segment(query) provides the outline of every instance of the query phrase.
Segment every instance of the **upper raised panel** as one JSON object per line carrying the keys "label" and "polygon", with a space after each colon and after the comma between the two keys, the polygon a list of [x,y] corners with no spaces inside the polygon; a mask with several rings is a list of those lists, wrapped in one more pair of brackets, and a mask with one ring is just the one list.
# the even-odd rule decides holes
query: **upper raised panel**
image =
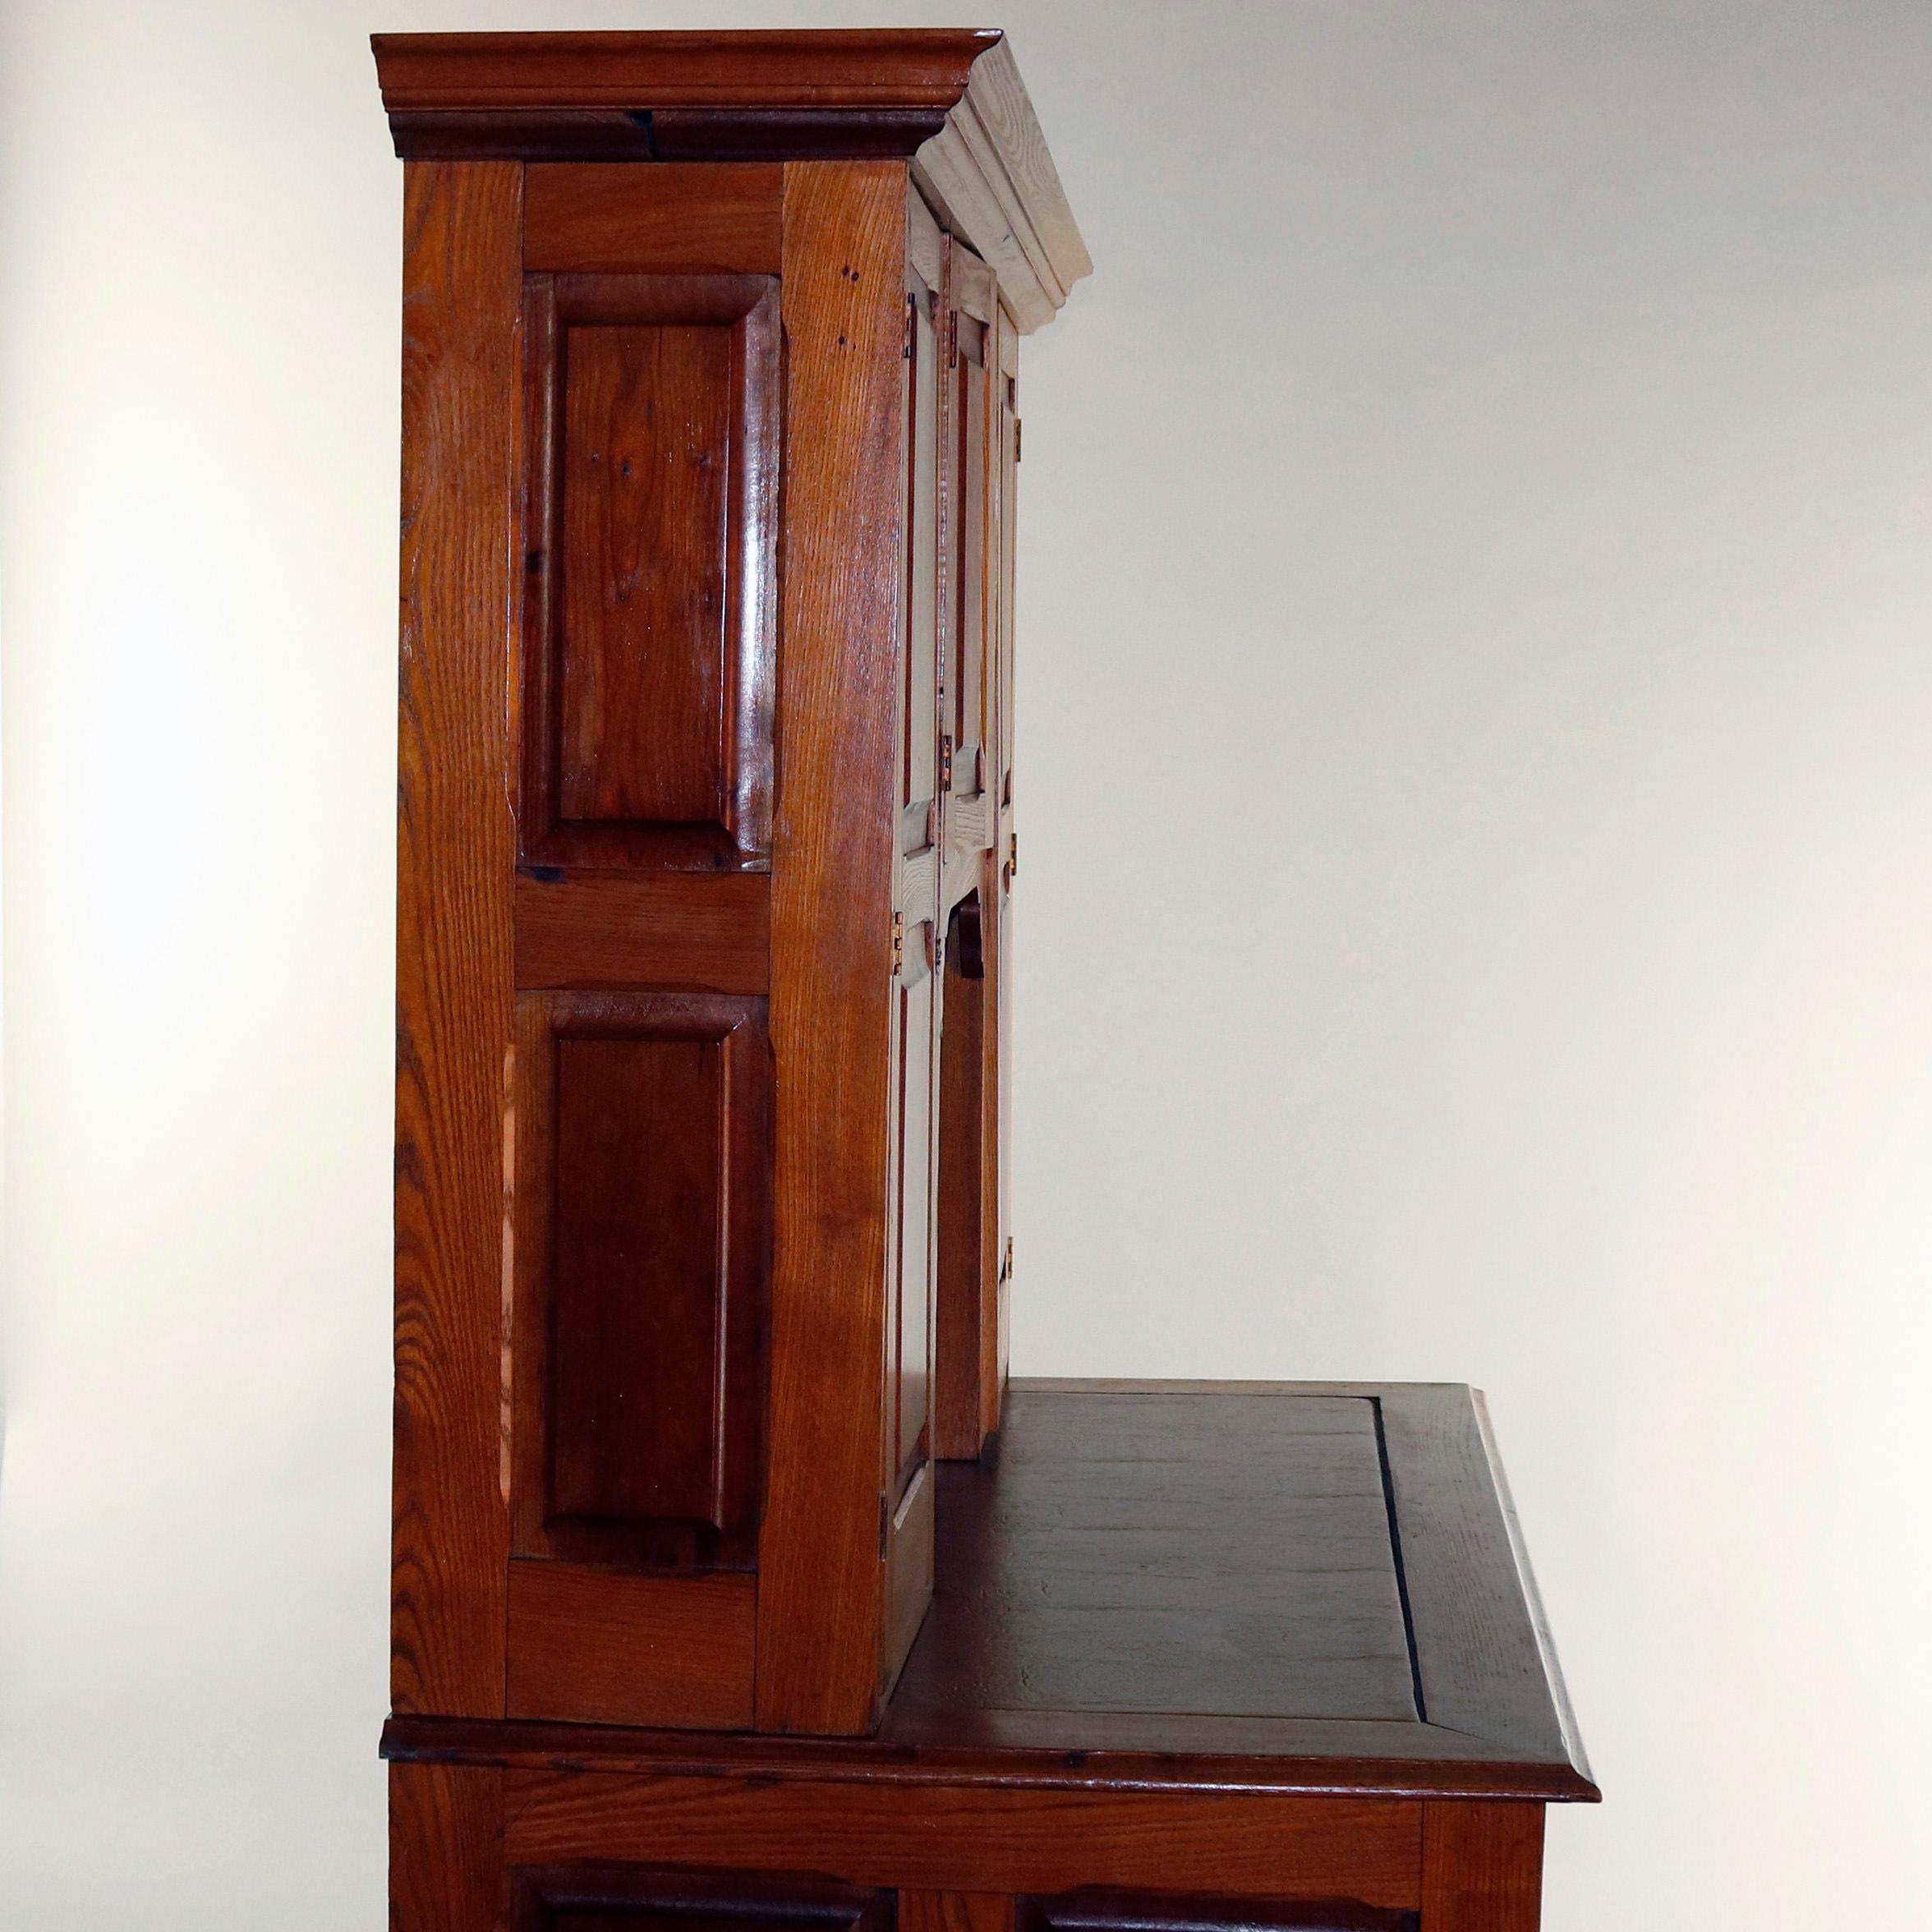
{"label": "upper raised panel", "polygon": [[521,857],[527,864],[616,869],[753,870],[768,866],[771,810],[778,378],[778,284],[769,276],[536,276],[528,278],[526,320],[531,420],[527,466]]}

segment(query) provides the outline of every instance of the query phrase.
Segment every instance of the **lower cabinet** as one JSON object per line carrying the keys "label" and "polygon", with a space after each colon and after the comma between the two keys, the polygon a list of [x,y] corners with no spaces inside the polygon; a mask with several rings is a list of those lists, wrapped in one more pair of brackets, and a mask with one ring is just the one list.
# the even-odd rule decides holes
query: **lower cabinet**
{"label": "lower cabinet", "polygon": [[596,1769],[598,1733],[554,1727],[512,1764],[392,1763],[391,1932],[1537,1932],[1543,1810],[1538,1802],[1221,1790],[955,1784],[902,1764],[895,1778],[867,1778],[835,1758],[803,1777],[705,1761],[702,1751],[646,1771],[625,1744],[607,1747]]}
{"label": "lower cabinet", "polygon": [[510,1932],[1418,1932],[1417,1915],[1345,1901],[1283,1901],[1194,1897],[1092,1888],[1046,1896],[855,1890],[806,1874],[756,1876],[586,1863],[508,1872]]}

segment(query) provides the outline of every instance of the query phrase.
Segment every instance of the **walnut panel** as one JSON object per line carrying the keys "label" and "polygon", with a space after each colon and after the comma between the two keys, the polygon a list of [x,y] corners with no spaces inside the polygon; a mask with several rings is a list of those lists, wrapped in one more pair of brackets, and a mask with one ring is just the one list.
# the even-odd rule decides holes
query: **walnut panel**
{"label": "walnut panel", "polygon": [[513,1508],[518,1552],[632,1566],[745,1567],[753,1561],[758,1497],[769,1249],[769,1051],[761,999],[561,991],[519,996],[515,1139]]}
{"label": "walnut panel", "polygon": [[527,864],[692,870],[761,869],[768,864],[771,802],[779,358],[777,282],[768,275],[560,275],[526,278],[525,329],[529,412],[526,465],[521,854]]}

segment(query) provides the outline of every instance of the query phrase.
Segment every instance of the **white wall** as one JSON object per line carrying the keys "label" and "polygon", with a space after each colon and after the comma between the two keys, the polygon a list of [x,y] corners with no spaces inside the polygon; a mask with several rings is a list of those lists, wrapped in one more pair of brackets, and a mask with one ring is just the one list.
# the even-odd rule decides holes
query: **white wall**
{"label": "white wall", "polygon": [[[1551,1932],[1912,1922],[1932,1709],[1920,1657],[1928,1269],[1932,1268],[1932,12],[1862,0],[1309,0],[1282,5],[1009,4],[1015,43],[1100,271],[1028,346],[1016,1364],[1024,1372],[1467,1378],[1488,1388],[1608,1804],[1552,1834]],[[4,1481],[0,1481],[0,1919],[24,1932],[319,1932],[380,1924],[398,177],[362,37],[371,26],[858,23],[932,7],[9,1],[0,30],[0,619],[4,623],[7,1299]]]}

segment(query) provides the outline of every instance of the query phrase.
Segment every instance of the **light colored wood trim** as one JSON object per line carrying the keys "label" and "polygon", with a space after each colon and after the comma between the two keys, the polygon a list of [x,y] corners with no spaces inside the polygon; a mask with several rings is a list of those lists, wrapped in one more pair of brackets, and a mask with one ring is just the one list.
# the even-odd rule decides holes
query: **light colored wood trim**
{"label": "light colored wood trim", "polygon": [[996,271],[1002,294],[1021,332],[1031,333],[1054,318],[1076,281],[1092,273],[1092,264],[1010,48],[1004,39],[975,61],[964,97],[950,114],[946,126],[919,150],[913,162],[913,177],[950,230],[968,243]]}

